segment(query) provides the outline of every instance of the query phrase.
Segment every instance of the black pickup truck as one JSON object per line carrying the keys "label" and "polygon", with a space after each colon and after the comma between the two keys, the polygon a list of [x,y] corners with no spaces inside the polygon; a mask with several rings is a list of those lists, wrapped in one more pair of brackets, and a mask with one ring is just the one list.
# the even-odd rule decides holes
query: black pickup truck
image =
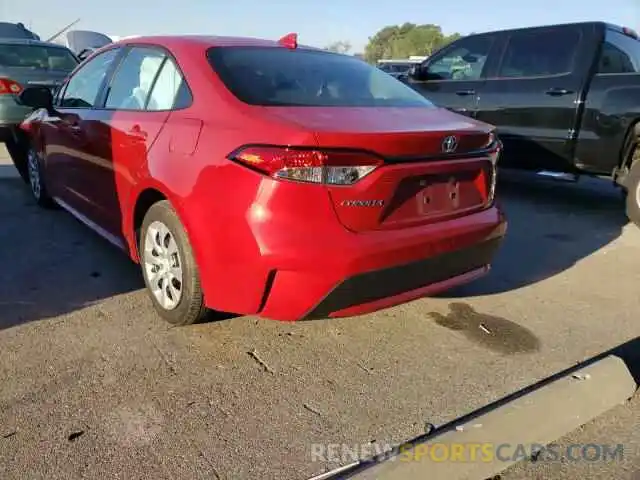
{"label": "black pickup truck", "polygon": [[410,72],[407,83],[435,104],[495,125],[504,146],[504,154],[501,160],[501,167],[532,170],[546,176],[577,180],[581,174],[609,177],[626,192],[627,216],[640,227],[640,42],[636,33],[629,29],[601,22],[586,22],[489,32],[467,36],[446,46]]}

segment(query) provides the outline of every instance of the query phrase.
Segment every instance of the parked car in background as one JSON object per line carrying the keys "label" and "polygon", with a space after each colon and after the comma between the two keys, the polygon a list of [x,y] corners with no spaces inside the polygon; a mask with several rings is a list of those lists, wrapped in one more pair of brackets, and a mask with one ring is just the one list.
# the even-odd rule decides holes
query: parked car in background
{"label": "parked car in background", "polygon": [[113,41],[109,36],[94,31],[78,30],[71,30],[66,33],[64,38],[67,47],[77,55],[80,60],[83,60],[96,50],[109,44]]}
{"label": "parked car in background", "polygon": [[298,45],[294,34],[278,41],[216,37],[142,37],[114,43],[93,54],[74,72],[53,99],[50,91],[41,87],[25,88],[21,100],[36,109],[22,126],[30,132],[29,169],[31,191],[39,205],[59,204],[139,262],[152,303],[162,317],[175,324],[190,324],[202,318],[207,308],[284,320],[360,314],[401,303],[478,278],[487,270],[505,232],[505,220],[495,202],[495,166],[501,149],[490,125],[436,107],[407,86],[357,58]]}
{"label": "parked car in background", "polygon": [[377,67],[381,70],[397,78],[398,77],[406,76],[410,69],[413,64],[408,60],[379,60],[377,63]]}
{"label": "parked car in background", "polygon": [[55,90],[78,64],[78,60],[69,49],[56,44],[27,39],[16,39],[0,38],[0,141],[3,141],[18,171],[24,180],[28,182],[26,151],[26,144],[24,140],[24,133],[17,127],[32,110],[18,102],[18,96],[26,86],[40,85]]}
{"label": "parked car in background", "polygon": [[636,33],[629,29],[600,22],[589,22],[489,32],[465,37],[448,45],[411,72],[409,85],[436,104],[496,126],[505,149],[500,165],[504,167],[533,170],[542,175],[576,180],[583,174],[609,177],[626,192],[627,217],[640,226],[640,42]]}
{"label": "parked car in background", "polygon": [[12,38],[34,40],[40,40],[39,36],[25,27],[23,23],[18,23],[0,22],[0,38]]}

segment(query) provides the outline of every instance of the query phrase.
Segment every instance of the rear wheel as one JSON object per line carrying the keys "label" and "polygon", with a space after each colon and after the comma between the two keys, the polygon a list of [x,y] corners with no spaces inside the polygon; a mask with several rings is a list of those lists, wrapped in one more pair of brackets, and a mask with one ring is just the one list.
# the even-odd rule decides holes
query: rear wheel
{"label": "rear wheel", "polygon": [[187,325],[195,323],[203,319],[207,311],[200,282],[199,274],[190,243],[177,215],[167,201],[161,201],[151,206],[144,219],[140,233],[139,244],[139,256],[146,287],[158,314],[168,322],[177,325]]}
{"label": "rear wheel", "polygon": [[27,137],[20,132],[16,132],[16,138],[12,135],[6,140],[5,145],[14,165],[23,181],[28,184],[29,180],[27,161],[27,155],[30,142]]}
{"label": "rear wheel", "polygon": [[626,214],[630,221],[640,227],[640,146],[636,146],[633,155],[629,172],[625,180],[626,194]]}

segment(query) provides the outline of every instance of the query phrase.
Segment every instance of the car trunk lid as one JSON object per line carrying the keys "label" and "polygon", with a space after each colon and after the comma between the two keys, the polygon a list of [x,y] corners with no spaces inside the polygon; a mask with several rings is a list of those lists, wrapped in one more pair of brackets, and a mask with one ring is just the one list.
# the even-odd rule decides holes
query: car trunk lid
{"label": "car trunk lid", "polygon": [[358,232],[374,230],[404,228],[460,216],[485,208],[491,200],[494,180],[494,166],[486,148],[493,137],[491,126],[441,109],[431,108],[343,108],[277,107],[268,109],[281,119],[286,119],[314,132],[320,149],[351,149],[368,151],[382,158],[382,165],[353,185],[326,186],[338,218],[345,227]]}

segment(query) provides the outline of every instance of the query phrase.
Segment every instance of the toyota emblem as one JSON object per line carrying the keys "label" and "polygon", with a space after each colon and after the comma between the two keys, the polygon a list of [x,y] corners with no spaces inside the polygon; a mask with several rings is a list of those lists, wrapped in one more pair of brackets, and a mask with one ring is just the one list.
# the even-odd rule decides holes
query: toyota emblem
{"label": "toyota emblem", "polygon": [[442,144],[442,149],[443,153],[454,153],[458,145],[458,141],[456,137],[454,136],[448,136],[443,139]]}

